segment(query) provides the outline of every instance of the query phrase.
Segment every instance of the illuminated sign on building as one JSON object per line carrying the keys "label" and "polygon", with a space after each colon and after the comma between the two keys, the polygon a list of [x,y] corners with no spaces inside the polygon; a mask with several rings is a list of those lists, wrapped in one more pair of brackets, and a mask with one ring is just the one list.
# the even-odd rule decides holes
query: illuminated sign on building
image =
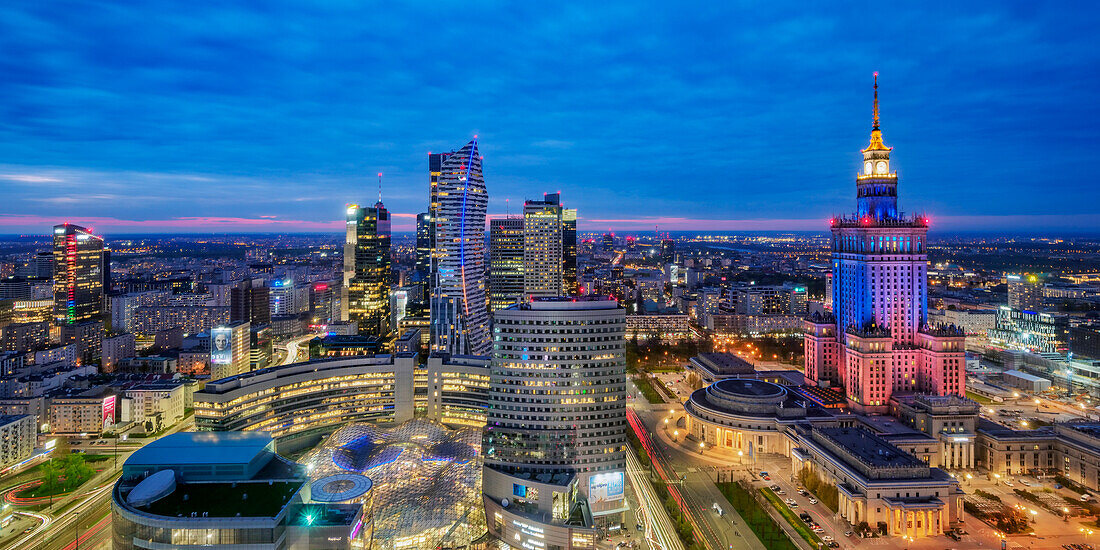
{"label": "illuminated sign on building", "polygon": [[588,497],[590,502],[598,503],[608,501],[620,500],[624,498],[624,473],[620,471],[616,472],[607,472],[594,475],[589,478],[589,488]]}
{"label": "illuminated sign on building", "polygon": [[233,363],[232,336],[232,329],[224,327],[211,329],[211,339],[210,358],[211,364],[220,365],[229,365]]}

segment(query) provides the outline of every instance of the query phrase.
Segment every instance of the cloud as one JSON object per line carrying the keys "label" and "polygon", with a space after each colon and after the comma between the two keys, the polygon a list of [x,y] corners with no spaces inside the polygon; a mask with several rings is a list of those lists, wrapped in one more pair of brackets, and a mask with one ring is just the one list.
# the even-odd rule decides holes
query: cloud
{"label": "cloud", "polygon": [[62,179],[45,176],[30,174],[0,174],[0,179],[22,183],[58,183],[63,181]]}
{"label": "cloud", "polygon": [[618,220],[642,228],[644,215],[684,219],[670,224],[739,227],[756,220],[824,219],[854,206],[854,173],[870,127],[870,72],[880,70],[883,127],[901,175],[902,207],[970,223],[1001,223],[1008,216],[1052,216],[1064,211],[1070,196],[1074,213],[1100,214],[1100,193],[1089,162],[1099,146],[1100,51],[1091,40],[1100,6],[985,4],[964,11],[928,4],[878,6],[875,32],[858,32],[864,6],[751,4],[715,3],[684,10],[667,3],[602,2],[594,5],[450,4],[445,25],[426,24],[422,5],[333,2],[271,6],[236,2],[193,6],[157,0],[141,3],[96,2],[56,8],[49,3],[17,2],[0,6],[0,11],[0,173],[0,215],[166,220],[255,219],[267,214],[311,224],[333,224],[345,203],[374,203],[377,173],[383,172],[386,207],[409,216],[427,209],[426,152],[459,148],[473,133],[480,136],[492,214],[505,213],[504,197],[518,200],[557,188],[586,220]]}

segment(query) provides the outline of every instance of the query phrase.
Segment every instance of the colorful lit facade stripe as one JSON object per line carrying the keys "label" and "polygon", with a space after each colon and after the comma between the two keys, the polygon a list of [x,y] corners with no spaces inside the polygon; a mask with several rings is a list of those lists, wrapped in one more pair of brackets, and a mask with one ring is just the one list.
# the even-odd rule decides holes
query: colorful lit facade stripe
{"label": "colorful lit facade stripe", "polygon": [[54,259],[54,314],[59,323],[70,324],[99,319],[103,313],[105,289],[104,272],[104,244],[102,238],[94,235],[86,228],[70,224],[55,225],[53,249]]}
{"label": "colorful lit facade stripe", "polygon": [[832,315],[818,315],[806,321],[805,354],[807,380],[817,384],[843,386],[850,407],[869,412],[885,412],[893,393],[923,393],[939,395],[964,395],[964,332],[958,327],[932,327],[927,325],[927,243],[928,219],[922,215],[903,217],[897,209],[897,173],[890,168],[890,148],[884,144],[879,124],[877,78],[876,72],[874,113],[870,144],[863,151],[863,169],[857,176],[857,211],[852,217],[836,217],[829,221],[832,235]]}

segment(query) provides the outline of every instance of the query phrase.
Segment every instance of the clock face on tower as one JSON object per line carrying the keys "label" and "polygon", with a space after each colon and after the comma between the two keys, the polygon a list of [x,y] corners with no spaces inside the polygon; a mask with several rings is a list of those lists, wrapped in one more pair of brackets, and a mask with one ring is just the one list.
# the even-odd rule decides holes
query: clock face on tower
{"label": "clock face on tower", "polygon": [[885,174],[887,170],[887,166],[886,162],[882,161],[879,161],[876,165],[876,173],[879,174]]}
{"label": "clock face on tower", "polygon": [[864,166],[864,171],[865,175],[870,175],[872,172],[872,163],[870,162],[866,162]]}

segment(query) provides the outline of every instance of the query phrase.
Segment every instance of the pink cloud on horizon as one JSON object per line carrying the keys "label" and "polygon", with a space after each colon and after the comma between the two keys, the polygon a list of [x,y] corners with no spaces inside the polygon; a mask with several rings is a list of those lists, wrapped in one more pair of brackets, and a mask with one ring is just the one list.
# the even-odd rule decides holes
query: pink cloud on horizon
{"label": "pink cloud on horizon", "polygon": [[[84,225],[100,231],[120,231],[131,230],[197,232],[225,231],[257,232],[304,231],[341,232],[345,226],[344,220],[320,221],[284,219],[268,215],[253,217],[184,216],[164,219],[136,220],[97,216],[50,217],[38,215],[0,215],[0,228],[18,228],[24,231],[46,234],[51,226],[66,222]],[[796,219],[792,218],[760,219],[696,219],[681,217],[641,217],[637,218],[582,218],[578,219],[579,231],[595,232],[608,230],[646,233],[653,232],[655,224],[659,231],[827,231],[828,223],[826,218]],[[999,215],[930,216],[932,230],[1074,230],[1100,227],[1100,215],[1094,214]],[[415,232],[415,213],[392,213],[394,218],[409,221],[392,225],[392,231]],[[487,220],[505,218],[503,214],[489,214]]]}
{"label": "pink cloud on horizon", "polygon": [[232,217],[178,217],[166,219],[134,220],[106,217],[89,216],[51,217],[33,215],[0,215],[0,227],[29,227],[42,226],[46,228],[62,223],[72,223],[102,229],[109,228],[207,230],[211,229],[226,230],[240,229],[245,230],[265,229],[276,230],[280,229],[297,230],[338,230],[345,224],[341,221],[323,222],[281,219],[265,216],[254,218]]}

